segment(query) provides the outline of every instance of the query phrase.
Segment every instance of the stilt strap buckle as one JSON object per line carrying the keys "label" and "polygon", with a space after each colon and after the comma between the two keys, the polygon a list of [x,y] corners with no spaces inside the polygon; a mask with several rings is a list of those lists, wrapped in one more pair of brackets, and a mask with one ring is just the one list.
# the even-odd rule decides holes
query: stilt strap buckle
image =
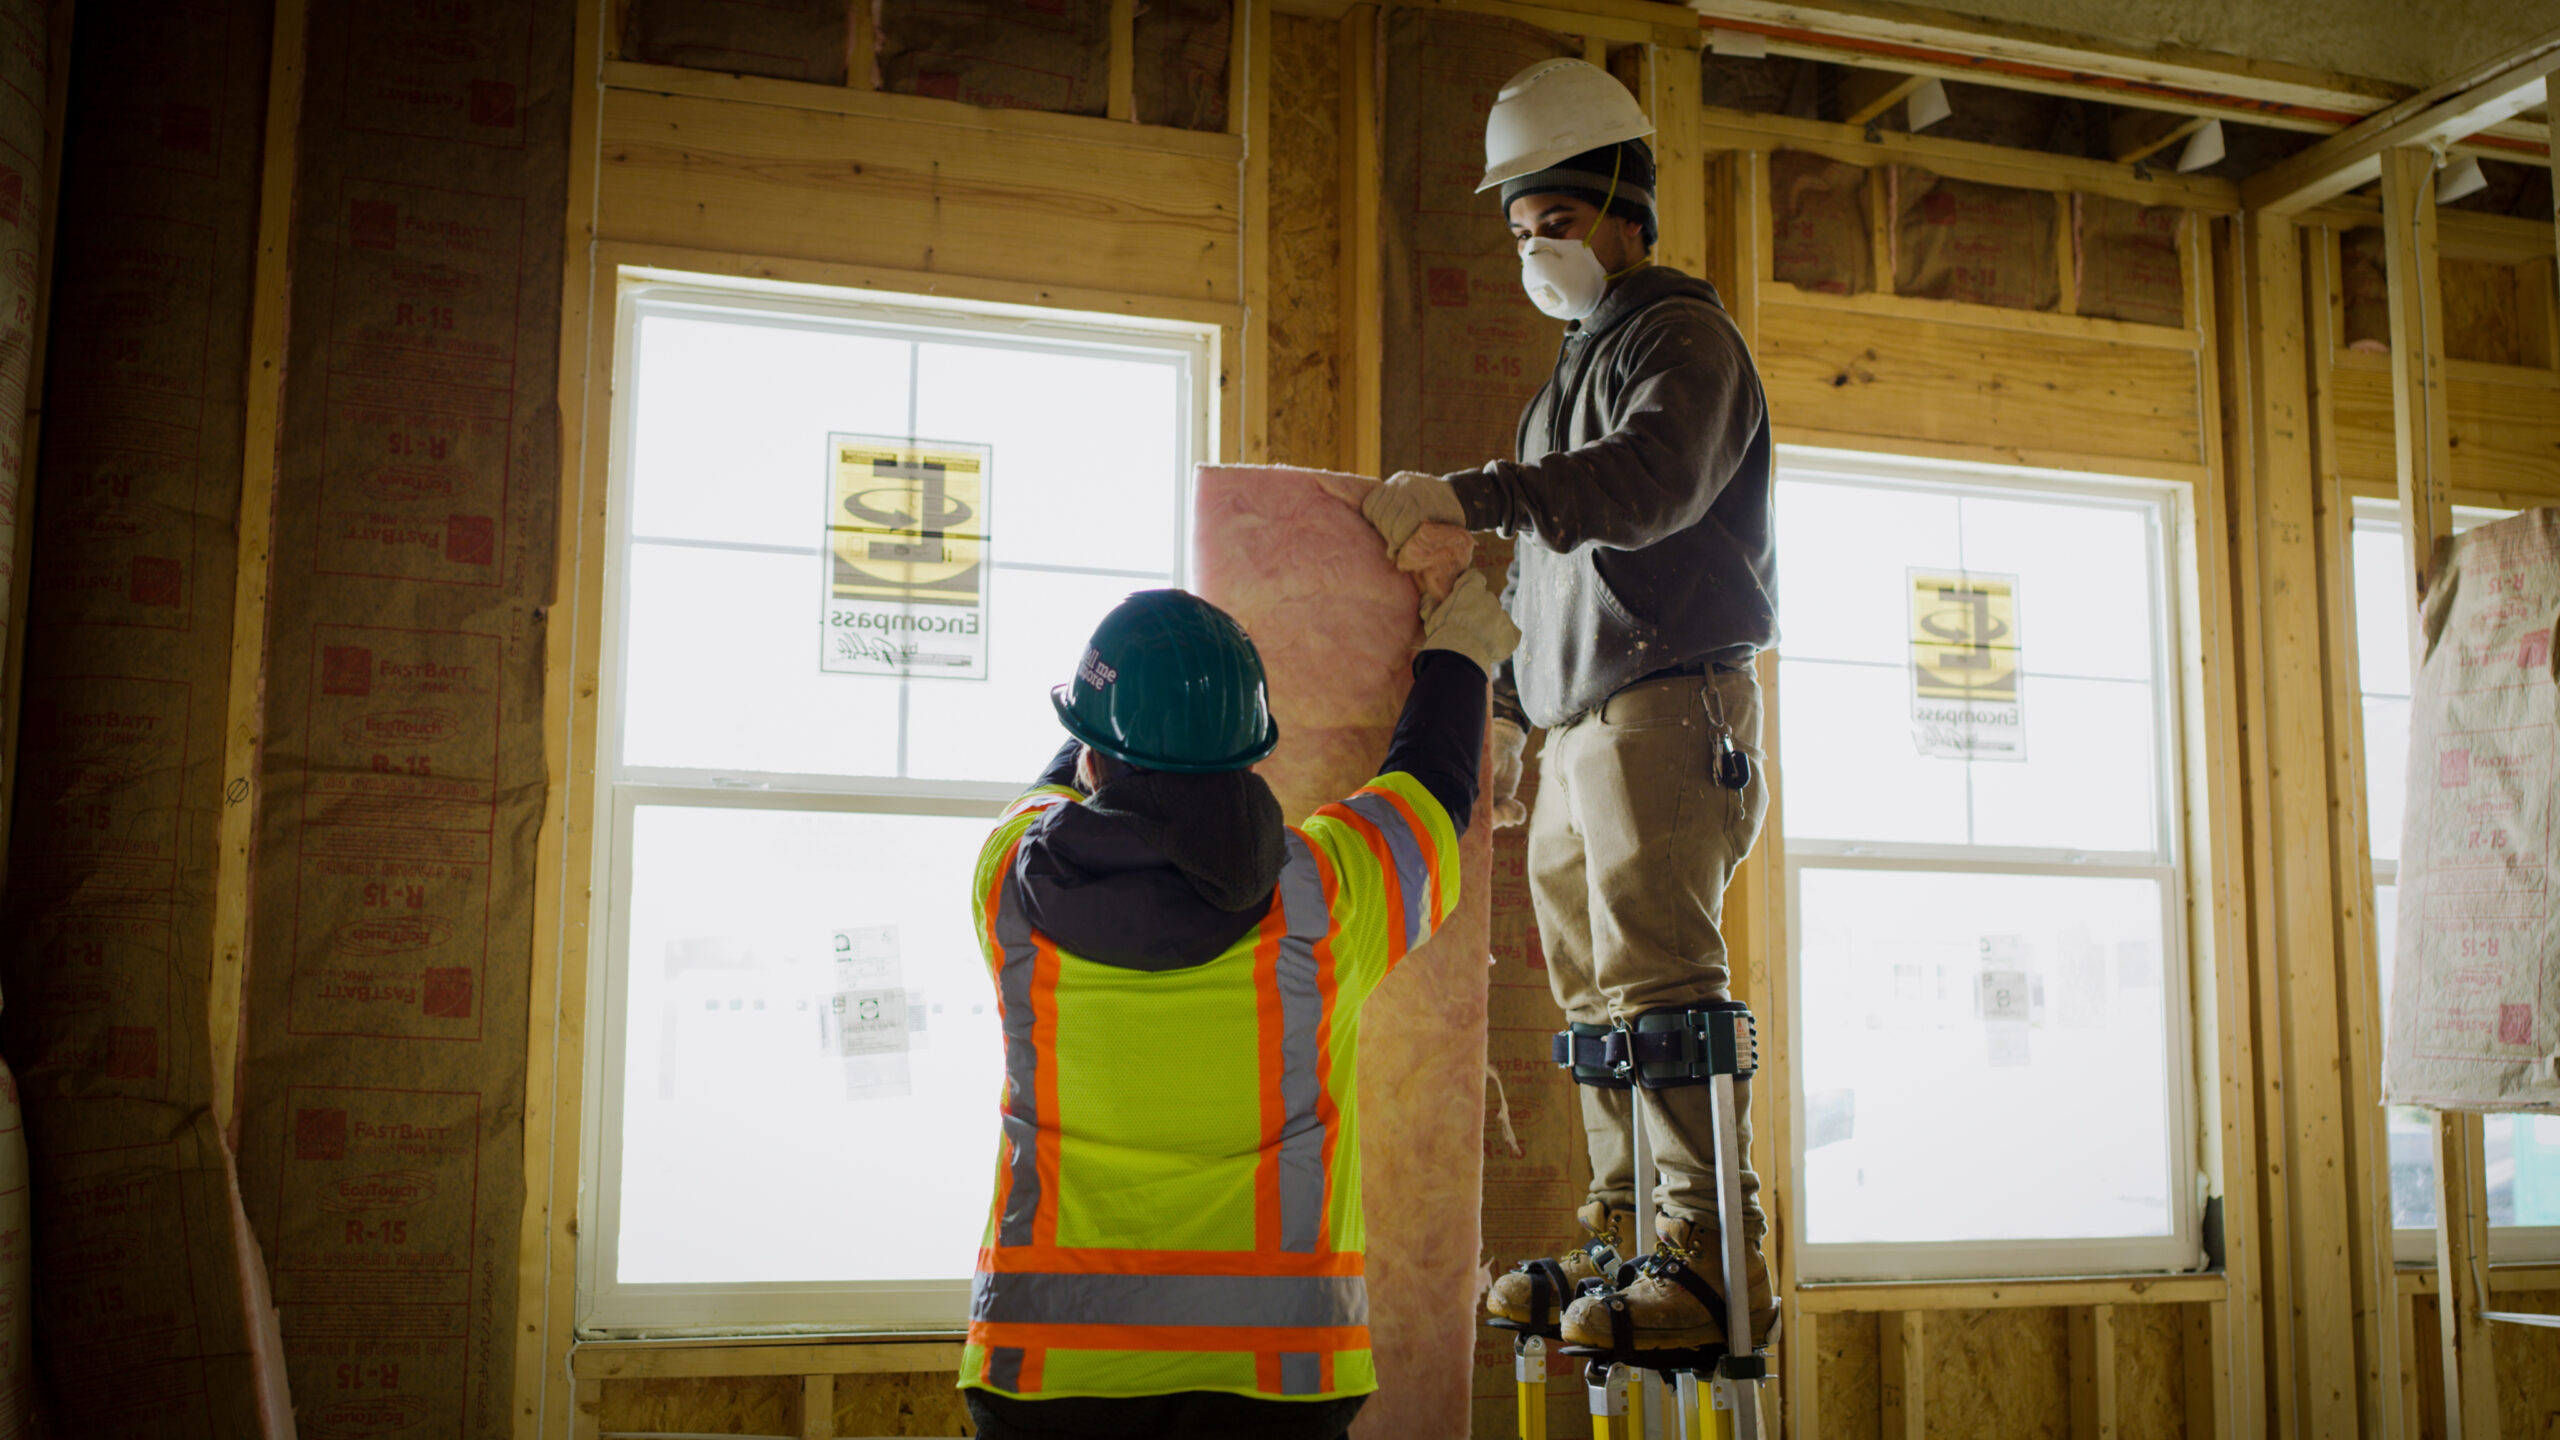
{"label": "stilt strap buckle", "polygon": [[1607,1046],[1616,1032],[1610,1025],[1575,1022],[1552,1036],[1551,1057],[1558,1067],[1568,1069],[1575,1083],[1601,1088],[1628,1089],[1629,1081],[1617,1072],[1608,1055]]}
{"label": "stilt strap buckle", "polygon": [[1746,1081],[1757,1072],[1756,1022],[1747,1007],[1736,1001],[1720,1000],[1689,1007],[1648,1011],[1607,1034],[1602,1047],[1602,1060],[1612,1074],[1649,1088],[1670,1088],[1708,1083],[1719,1074]]}

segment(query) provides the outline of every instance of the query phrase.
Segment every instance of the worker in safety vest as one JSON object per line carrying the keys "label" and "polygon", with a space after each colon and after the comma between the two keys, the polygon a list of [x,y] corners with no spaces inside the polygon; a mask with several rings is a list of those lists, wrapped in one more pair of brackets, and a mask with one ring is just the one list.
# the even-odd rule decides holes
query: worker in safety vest
{"label": "worker in safety vest", "polygon": [[[1777,1315],[1759,1248],[1765,1226],[1742,1124],[1742,1217],[1718,1217],[1710,1086],[1688,1065],[1636,1063],[1630,1076],[1601,1061],[1610,1030],[1622,1027],[1636,1056],[1671,1054],[1729,1000],[1723,890],[1756,839],[1767,801],[1755,657],[1777,639],[1770,436],[1763,393],[1744,341],[1710,285],[1649,260],[1656,233],[1649,123],[1631,95],[1602,69],[1562,58],[1524,69],[1500,90],[1487,124],[1484,190],[1498,188],[1532,303],[1567,326],[1555,370],[1519,422],[1515,457],[1451,476],[1401,472],[1368,494],[1363,509],[1393,549],[1430,520],[1517,537],[1506,606],[1525,634],[1515,659],[1496,679],[1495,823],[1516,823],[1525,726],[1546,727],[1538,788],[1526,814],[1531,892],[1552,988],[1570,1023],[1556,1047],[1580,1084],[1592,1169],[1584,1248],[1499,1278],[1487,1297],[1493,1314],[1526,1323],[1570,1300],[1560,1326],[1567,1342],[1673,1349],[1724,1343],[1720,1223],[1745,1226],[1753,1325],[1771,1339]],[[1609,1273],[1626,1243],[1634,1190],[1629,1101],[1642,1105],[1662,1181],[1655,1194],[1661,1255],[1620,1295],[1571,1299],[1577,1282]]]}
{"label": "worker in safety vest", "polygon": [[1175,589],[1135,593],[1100,623],[1073,678],[1052,694],[1069,739],[1036,785],[1010,807],[981,852],[973,901],[1002,1016],[1007,1074],[994,1200],[976,1270],[960,1379],[979,1437],[1256,1437],[1337,1440],[1376,1383],[1367,1327],[1356,1072],[1362,1006],[1399,959],[1431,935],[1459,899],[1458,843],[1476,799],[1490,675],[1519,637],[1481,577],[1468,576],[1427,615],[1411,690],[1376,780],[1293,828],[1253,766],[1278,743],[1258,652],[1239,624],[1209,603]]}

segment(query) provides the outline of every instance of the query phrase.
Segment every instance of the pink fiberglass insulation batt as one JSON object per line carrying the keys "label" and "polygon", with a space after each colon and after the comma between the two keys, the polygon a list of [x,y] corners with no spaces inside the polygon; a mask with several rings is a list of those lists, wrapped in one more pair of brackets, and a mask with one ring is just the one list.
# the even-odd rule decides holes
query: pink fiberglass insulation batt
{"label": "pink fiberglass insulation batt", "polygon": [[[1405,958],[1363,1012],[1358,1056],[1371,1332],[1380,1385],[1354,1430],[1362,1439],[1455,1440],[1468,1434],[1477,1300],[1490,881],[1488,807],[1480,806],[1461,843],[1462,903],[1431,941]],[[1418,540],[1439,573],[1419,578],[1398,572],[1351,500],[1371,481],[1283,467],[1204,467],[1199,473],[1195,565],[1198,592],[1236,617],[1253,636],[1265,662],[1282,743],[1260,768],[1293,821],[1351,793],[1372,777],[1388,746],[1420,635],[1417,582],[1445,590],[1471,559],[1472,545],[1460,530]]]}

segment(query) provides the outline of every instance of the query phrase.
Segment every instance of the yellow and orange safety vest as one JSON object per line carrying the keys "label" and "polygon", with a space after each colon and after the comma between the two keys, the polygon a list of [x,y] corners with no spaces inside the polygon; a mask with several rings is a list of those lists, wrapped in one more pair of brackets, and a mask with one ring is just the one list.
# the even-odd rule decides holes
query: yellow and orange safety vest
{"label": "yellow and orange safety vest", "polygon": [[991,1215],[977,1263],[960,1383],[1016,1397],[1131,1397],[1205,1389],[1270,1399],[1322,1399],[1374,1392],[1363,1262],[1356,1064],[1361,1007],[1389,971],[1438,927],[1459,898],[1458,840],[1445,809],[1412,777],[1390,773],[1290,830],[1274,903],[1263,922],[1207,964],[1147,972],[1087,960],[1063,950],[1027,922],[1012,863],[1025,834],[1045,811],[1078,798],[1062,786],[1034,789],[1012,805],[980,854],[975,893],[980,942],[997,986],[1006,1054],[1001,1144]]}

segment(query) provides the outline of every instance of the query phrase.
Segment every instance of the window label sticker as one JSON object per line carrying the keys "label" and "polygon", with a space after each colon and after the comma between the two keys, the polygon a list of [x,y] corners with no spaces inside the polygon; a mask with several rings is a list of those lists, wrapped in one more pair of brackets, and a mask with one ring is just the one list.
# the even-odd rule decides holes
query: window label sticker
{"label": "window label sticker", "polygon": [[983,680],[987,674],[989,506],[992,446],[831,432],[827,449],[826,574],[820,669],[833,673]]}
{"label": "window label sticker", "polygon": [[1908,569],[1913,741],[1920,754],[1943,758],[2023,762],[2027,758],[2019,637],[2019,584],[2017,576],[1916,568]]}
{"label": "window label sticker", "polygon": [[821,1012],[821,1050],[843,1062],[847,1098],[903,1096],[910,1093],[911,993],[904,988],[900,939],[896,925],[841,929],[832,935],[832,989]]}

